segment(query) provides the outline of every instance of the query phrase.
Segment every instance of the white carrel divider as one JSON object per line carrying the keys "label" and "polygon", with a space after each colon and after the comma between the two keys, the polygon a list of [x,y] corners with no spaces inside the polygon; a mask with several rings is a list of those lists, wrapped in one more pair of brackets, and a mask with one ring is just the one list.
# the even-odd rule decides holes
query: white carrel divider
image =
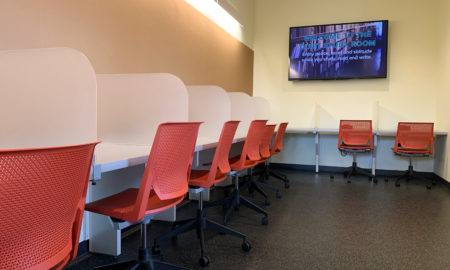
{"label": "white carrel divider", "polygon": [[[180,79],[170,74],[160,73],[162,74],[105,74],[97,75],[98,87],[98,137],[104,141],[96,151],[96,166],[100,166],[102,172],[101,179],[95,186],[91,186],[91,199],[96,200],[114,194],[131,187],[139,187],[145,167],[143,163],[146,162],[158,125],[163,122],[181,122],[188,121],[188,96],[186,87]],[[121,234],[119,230],[114,230],[108,218],[104,216],[91,213],[89,251],[117,256],[121,254]],[[175,207],[157,216],[161,219],[170,220],[175,220]]]}
{"label": "white carrel divider", "polygon": [[[86,56],[78,51],[68,48],[44,48],[36,49],[0,51],[0,149],[28,148],[80,144],[97,140],[97,119],[96,115],[97,107],[96,78],[93,68]],[[79,241],[87,240],[87,222],[85,214]]]}
{"label": "white carrel divider", "polygon": [[68,48],[47,48],[45,49],[37,49],[0,51],[0,149],[55,146],[84,143],[97,140],[96,99],[96,80],[95,73],[88,59],[81,52]]}
{"label": "white carrel divider", "polygon": [[231,111],[231,120],[239,120],[241,121],[236,132],[235,137],[246,137],[251,121],[255,120],[255,112],[253,99],[248,94],[241,92],[229,92],[228,94],[230,99]]}
{"label": "white carrel divider", "polygon": [[[222,87],[211,85],[193,85],[187,87],[189,98],[189,121],[200,121],[205,122],[200,126],[198,142],[199,141],[204,143],[210,141],[214,143],[218,142],[224,122],[229,121],[231,117],[231,112],[230,99],[226,91]],[[213,158],[216,149],[210,149],[196,153],[198,164],[194,164],[194,167],[201,169],[203,163],[210,162]],[[205,201],[209,200],[209,190],[205,190],[203,193],[203,198]],[[194,200],[199,198],[197,193],[190,193],[189,198]]]}
{"label": "white carrel divider", "polygon": [[270,105],[269,101],[262,97],[252,97],[253,101],[254,111],[254,115],[255,119],[261,119],[266,120],[266,119],[270,121],[271,117],[271,114]]}
{"label": "white carrel divider", "polygon": [[209,139],[217,142],[219,138],[224,122],[229,121],[231,117],[230,99],[226,91],[222,87],[211,85],[193,85],[187,87],[189,99],[189,121],[200,121],[204,122],[201,126],[199,132],[199,139],[202,138]]}

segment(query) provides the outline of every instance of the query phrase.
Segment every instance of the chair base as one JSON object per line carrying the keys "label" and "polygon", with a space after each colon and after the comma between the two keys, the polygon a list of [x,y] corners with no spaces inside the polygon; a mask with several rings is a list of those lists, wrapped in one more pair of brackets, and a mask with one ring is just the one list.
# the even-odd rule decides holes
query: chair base
{"label": "chair base", "polygon": [[93,268],[96,270],[153,270],[157,269],[166,270],[186,270],[189,268],[185,268],[166,263],[158,261],[148,260],[150,261],[130,261],[114,264]]}
{"label": "chair base", "polygon": [[413,170],[413,166],[409,164],[408,169],[408,170],[401,174],[393,176],[395,179],[395,183],[396,187],[400,187],[400,182],[402,179],[406,179],[406,181],[408,181],[415,178],[426,182],[427,183],[426,185],[427,189],[431,189],[432,185],[435,185],[436,183],[434,179],[428,179],[416,171]]}
{"label": "chair base", "polygon": [[[270,201],[268,201],[267,196],[263,189],[274,191],[276,194],[276,198],[281,199],[282,195],[279,189],[264,182],[269,179],[270,174],[269,167],[268,165],[264,164],[264,168],[260,171],[255,173],[252,173],[248,187],[250,193],[251,193],[255,190],[262,195],[265,199],[265,205],[270,205]],[[252,177],[256,175],[260,176],[258,180],[259,181],[253,181]],[[289,188],[289,184],[288,183],[288,187],[286,187],[286,183],[284,188]]]}
{"label": "chair base", "polygon": [[239,178],[237,175],[235,181],[235,188],[231,195],[223,199],[213,202],[209,203],[205,206],[206,208],[211,207],[218,206],[222,206],[225,212],[223,219],[223,224],[226,225],[230,216],[232,211],[234,210],[238,211],[241,205],[246,207],[265,216],[261,220],[262,225],[268,225],[268,213],[263,209],[255,204],[255,199],[245,197],[240,194],[239,185]]}
{"label": "chair base", "polygon": [[[378,179],[371,173],[357,166],[357,163],[354,161],[352,164],[352,166],[347,168],[344,172],[344,177],[347,178],[347,183],[351,183],[351,177],[356,175],[360,175],[367,176],[369,179],[369,181],[374,181],[372,182],[377,183],[378,181]],[[330,175],[330,179],[334,179],[334,175]]]}
{"label": "chair base", "polygon": [[138,260],[128,261],[111,264],[94,268],[96,270],[155,270],[159,269],[170,270],[188,270],[188,268],[177,266],[167,263],[152,259],[150,255],[150,251],[146,244],[147,227],[147,223],[141,223],[141,246],[139,249],[139,253]]}
{"label": "chair base", "polygon": [[204,233],[205,229],[211,230],[223,234],[230,235],[236,237],[241,238],[243,242],[241,246],[242,250],[247,252],[251,250],[251,245],[246,241],[247,237],[243,234],[233,230],[231,228],[227,227],[209,219],[205,218],[203,208],[203,202],[201,193],[200,192],[199,205],[199,209],[198,207],[196,218],[191,219],[182,221],[175,222],[174,225],[175,229],[168,233],[155,239],[154,241],[154,245],[152,249],[153,254],[159,254],[160,252],[158,243],[167,239],[173,238],[181,234],[195,229],[200,243],[201,251],[201,256],[199,260],[200,266],[205,266],[209,265],[210,261],[208,256],[206,256]]}

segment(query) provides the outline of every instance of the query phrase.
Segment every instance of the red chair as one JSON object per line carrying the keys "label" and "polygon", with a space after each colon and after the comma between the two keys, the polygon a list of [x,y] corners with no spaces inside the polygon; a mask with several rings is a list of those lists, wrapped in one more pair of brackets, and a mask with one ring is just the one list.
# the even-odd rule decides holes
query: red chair
{"label": "red chair", "polygon": [[205,207],[211,207],[220,205],[227,209],[223,219],[223,223],[226,224],[231,213],[235,209],[237,210],[242,205],[264,215],[262,219],[262,225],[268,225],[268,213],[258,206],[250,201],[252,200],[245,197],[240,194],[239,185],[239,173],[244,170],[249,169],[257,165],[259,159],[260,161],[259,145],[267,120],[255,120],[251,122],[243,148],[240,155],[229,159],[230,166],[232,171],[231,173],[235,176],[235,188],[233,192],[230,196],[218,201],[207,204]]}
{"label": "red chair", "polygon": [[0,150],[0,157],[0,244],[0,268],[5,270],[22,269],[62,269],[66,263],[75,258],[77,254],[79,239],[94,148],[98,142],[81,145],[17,150]]}
{"label": "red chair", "polygon": [[119,193],[86,205],[87,211],[109,216],[116,229],[120,229],[125,222],[141,224],[141,246],[139,252],[139,260],[131,261],[101,267],[96,269],[149,269],[156,267],[162,267],[166,269],[186,269],[161,262],[151,260],[149,250],[146,244],[147,226],[153,216],[181,202],[184,198],[188,190],[188,183],[193,156],[200,123],[196,122],[187,123],[166,123],[160,124],[156,133],[142,180],[139,188],[130,188]]}
{"label": "red chair", "polygon": [[433,135],[434,123],[423,123],[403,122],[399,122],[398,125],[395,146],[393,149],[395,155],[407,157],[409,158],[409,166],[406,172],[396,177],[396,186],[399,187],[400,185],[399,181],[406,178],[409,182],[412,178],[417,178],[427,182],[427,189],[431,189],[432,184],[436,183],[432,180],[428,180],[417,172],[413,170],[412,161],[413,157],[430,157],[433,153]]}
{"label": "red chair", "polygon": [[344,173],[348,183],[351,183],[351,176],[359,174],[369,177],[369,181],[372,180],[377,184],[378,180],[371,173],[357,166],[356,157],[356,153],[362,153],[369,152],[373,151],[373,145],[372,122],[371,120],[341,120],[340,124],[338,142],[338,148],[343,155],[352,154],[353,158],[352,166],[347,169]]}
{"label": "red chair", "polygon": [[[280,124],[276,134],[274,141],[270,150],[270,155],[271,157],[280,153],[283,148],[283,144],[282,144],[285,132],[287,128],[288,122],[284,122]],[[274,177],[284,182],[285,189],[290,187],[290,182],[286,175],[274,171],[270,169],[270,163],[269,161],[269,166],[267,167],[269,175]],[[270,157],[269,160],[270,162]]]}
{"label": "red chair", "polygon": [[204,230],[207,229],[241,238],[243,241],[241,248],[245,251],[249,251],[251,248],[250,244],[246,241],[246,236],[231,229],[206,218],[203,209],[203,191],[207,190],[217,183],[221,182],[226,179],[227,175],[231,169],[228,160],[229,152],[239,121],[229,121],[224,123],[223,127],[210,169],[208,170],[192,170],[191,175],[189,180],[190,192],[199,194],[199,200],[196,218],[173,223],[175,226],[182,225],[169,233],[155,239],[154,241],[153,254],[159,254],[160,250],[158,244],[162,241],[176,236],[182,233],[195,229],[199,238],[201,250],[201,256],[198,263],[202,266],[207,266],[211,260],[205,254]]}
{"label": "red chair", "polygon": [[[267,162],[271,155],[271,151],[270,147],[276,125],[266,125],[259,145],[259,149],[261,158],[258,160],[258,164],[263,164],[264,166],[262,171],[251,175],[249,182],[249,192],[252,193],[256,191],[262,195],[265,199],[264,204],[266,205],[270,205],[267,194],[261,189],[268,189],[276,192],[276,197],[281,199],[281,194],[278,189],[265,183],[261,182],[268,178],[268,170]],[[253,176],[257,174],[261,175],[259,181],[253,181]]]}

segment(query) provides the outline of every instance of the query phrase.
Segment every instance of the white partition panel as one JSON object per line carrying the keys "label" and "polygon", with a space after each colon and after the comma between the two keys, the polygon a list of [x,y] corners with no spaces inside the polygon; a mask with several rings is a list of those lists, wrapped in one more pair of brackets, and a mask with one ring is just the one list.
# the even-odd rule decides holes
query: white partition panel
{"label": "white partition panel", "polygon": [[88,59],[81,52],[68,48],[48,48],[46,49],[37,49],[0,51],[0,149],[53,146],[84,143],[97,140],[96,93],[96,80],[95,73]]}
{"label": "white partition panel", "polygon": [[[68,48],[46,48],[44,49],[36,49],[0,51],[0,149],[54,146],[77,144],[97,141],[97,97],[95,72],[86,56],[76,50]],[[80,236],[80,241],[87,240],[86,219],[85,214]]]}
{"label": "white partition panel", "polygon": [[270,109],[270,105],[269,101],[262,97],[252,97],[254,105],[254,114],[255,119],[271,120],[270,114],[271,113]]}
{"label": "white partition panel", "polygon": [[[97,75],[98,87],[98,130],[99,138],[105,142],[96,150],[98,163],[109,162],[119,159],[140,157],[149,154],[158,125],[163,122],[177,122],[188,121],[188,96],[186,87],[180,79],[170,74],[160,73],[162,74],[107,74]],[[91,200],[96,200],[114,194],[131,187],[139,187],[145,166],[133,166],[127,162],[128,167],[122,170],[117,170],[102,174],[102,180],[90,189]],[[117,256],[121,253],[120,231],[115,231],[107,217],[91,213],[89,251]],[[168,210],[173,217],[175,214],[175,208]]]}
{"label": "white partition panel", "polygon": [[348,100],[342,103],[340,107],[334,106],[336,101],[332,100],[326,100],[316,103],[315,127],[316,129],[337,130],[339,129],[339,123],[341,119],[356,120],[372,120],[373,131],[378,128],[378,101],[368,100],[364,102],[352,100]]}
{"label": "white partition panel", "polygon": [[228,94],[230,99],[231,109],[231,120],[240,120],[241,122],[237,129],[235,137],[246,137],[249,126],[251,121],[255,120],[255,115],[254,104],[252,98],[248,94],[241,92],[230,92]]}
{"label": "white partition panel", "polygon": [[223,125],[223,123],[231,119],[231,114],[230,99],[227,93],[224,89],[217,86],[211,86],[187,86],[189,101],[189,121],[200,121],[204,122],[201,126],[199,132],[199,138],[210,138],[218,141]]}
{"label": "white partition panel", "polygon": [[173,75],[164,73],[157,73],[155,74],[103,74],[97,75],[98,87],[98,132],[99,138],[107,142],[133,144],[151,144],[157,129],[159,123],[170,121],[188,121],[188,99],[186,87],[180,79]]}

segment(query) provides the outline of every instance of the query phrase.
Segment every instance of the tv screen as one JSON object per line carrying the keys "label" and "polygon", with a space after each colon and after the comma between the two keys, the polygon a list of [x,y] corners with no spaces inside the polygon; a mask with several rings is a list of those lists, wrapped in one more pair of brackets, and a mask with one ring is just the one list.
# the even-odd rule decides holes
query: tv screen
{"label": "tv screen", "polygon": [[290,27],[289,53],[289,80],[345,79],[358,78],[386,78],[387,72],[387,56],[388,22],[386,19],[381,21],[374,21],[310,26]]}

